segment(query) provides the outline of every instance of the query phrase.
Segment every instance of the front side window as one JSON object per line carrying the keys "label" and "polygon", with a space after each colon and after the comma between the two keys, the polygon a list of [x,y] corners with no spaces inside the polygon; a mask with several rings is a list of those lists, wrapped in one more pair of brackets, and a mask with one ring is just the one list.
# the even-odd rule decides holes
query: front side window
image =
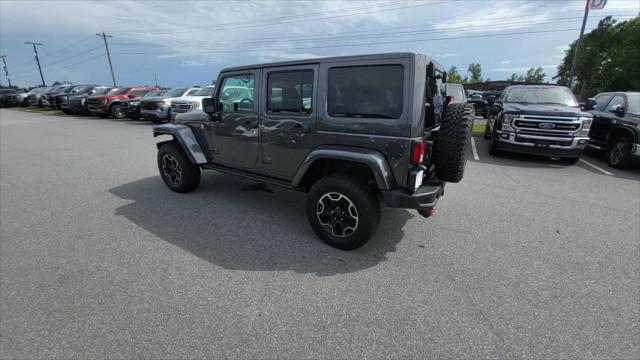
{"label": "front side window", "polygon": [[595,98],[596,102],[595,110],[600,111],[605,111],[605,109],[612,97],[612,95],[601,95]]}
{"label": "front side window", "polygon": [[625,102],[624,97],[620,95],[616,95],[609,103],[607,106],[607,111],[611,111],[615,108],[619,106],[622,107],[624,107]]}
{"label": "front side window", "polygon": [[216,88],[212,86],[208,86],[198,90],[194,96],[213,96],[213,92]]}
{"label": "front side window", "polygon": [[396,119],[400,117],[402,112],[404,69],[402,65],[383,65],[379,66],[361,66],[333,68],[329,70],[327,107],[329,115],[335,117]]}
{"label": "front side window", "polygon": [[246,75],[236,75],[227,77],[224,79],[222,87],[219,94],[219,102],[221,105],[223,111],[236,112],[254,112],[254,96],[253,92],[254,88],[254,76],[249,74]]}
{"label": "front side window", "polygon": [[192,96],[199,92],[202,89],[192,89],[188,91],[184,96]]}
{"label": "front side window", "polygon": [[269,73],[268,80],[267,113],[279,113],[283,112],[290,113],[307,114],[311,112],[312,105],[313,79],[314,75],[312,70],[304,70],[300,71],[293,71]]}

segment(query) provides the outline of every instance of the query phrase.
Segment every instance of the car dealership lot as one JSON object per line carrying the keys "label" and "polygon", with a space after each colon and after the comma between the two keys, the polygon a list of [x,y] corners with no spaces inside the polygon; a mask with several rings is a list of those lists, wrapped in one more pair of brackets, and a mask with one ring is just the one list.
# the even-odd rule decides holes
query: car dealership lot
{"label": "car dealership lot", "polygon": [[586,155],[577,165],[568,166],[543,158],[516,155],[488,156],[486,139],[475,137],[476,161],[470,141],[466,178],[459,184],[448,184],[437,216],[425,220],[414,211],[387,208],[377,235],[364,247],[347,253],[327,246],[315,237],[304,216],[304,195],[206,171],[201,187],[192,194],[172,194],[158,177],[150,123],[29,113],[2,109],[0,113],[0,358],[143,357],[344,358],[433,357],[638,358],[640,354],[640,267],[640,169],[612,170],[597,156]]}

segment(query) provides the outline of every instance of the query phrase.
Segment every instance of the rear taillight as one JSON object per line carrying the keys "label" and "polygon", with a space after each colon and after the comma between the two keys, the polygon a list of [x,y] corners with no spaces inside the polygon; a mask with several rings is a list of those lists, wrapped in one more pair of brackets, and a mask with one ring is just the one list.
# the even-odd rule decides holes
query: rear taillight
{"label": "rear taillight", "polygon": [[450,96],[446,96],[446,100],[447,104],[453,103],[455,101],[455,97],[452,95],[448,95]]}
{"label": "rear taillight", "polygon": [[425,141],[414,141],[412,145],[412,147],[411,164],[415,165],[419,165],[423,163],[425,159],[426,152],[427,146],[427,142]]}

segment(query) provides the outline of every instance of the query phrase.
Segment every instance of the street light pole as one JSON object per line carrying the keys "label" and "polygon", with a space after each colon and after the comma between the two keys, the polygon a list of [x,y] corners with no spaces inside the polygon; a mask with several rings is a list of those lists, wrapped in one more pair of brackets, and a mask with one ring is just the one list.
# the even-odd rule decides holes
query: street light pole
{"label": "street light pole", "polygon": [[6,56],[5,55],[1,55],[3,56],[0,56],[2,58],[3,66],[4,71],[10,88],[11,87],[12,87],[11,81],[9,76],[8,69],[6,63],[6,59],[5,61]]}
{"label": "street light pole", "polygon": [[580,35],[577,41],[570,71],[569,80],[569,87],[571,88],[573,84],[573,80],[574,76],[580,49],[582,38],[584,34],[585,29],[589,11],[590,5],[591,0],[586,0],[585,5],[585,9]]}
{"label": "street light pole", "polygon": [[111,38],[114,36],[105,34],[105,32],[100,33],[102,34],[95,34],[98,36],[102,37],[104,41],[105,46],[109,64],[112,77],[113,84],[114,88],[116,85],[117,87],[115,78],[111,59],[107,41],[107,38]]}
{"label": "street light pole", "polygon": [[40,46],[44,45],[42,43],[32,42],[25,42],[25,44],[30,44],[33,46],[34,54],[37,64],[40,76],[41,76],[42,84],[42,86],[46,86],[41,67],[38,55],[36,46]]}

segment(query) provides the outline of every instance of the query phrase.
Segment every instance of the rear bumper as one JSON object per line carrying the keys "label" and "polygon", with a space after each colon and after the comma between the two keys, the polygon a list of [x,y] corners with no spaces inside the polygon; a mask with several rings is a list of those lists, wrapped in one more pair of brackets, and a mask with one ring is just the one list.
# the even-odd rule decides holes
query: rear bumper
{"label": "rear bumper", "polygon": [[425,184],[412,193],[405,189],[385,190],[381,191],[384,203],[390,207],[415,209],[422,208],[428,208],[433,207],[437,204],[439,197],[444,194],[444,184]]}
{"label": "rear bumper", "polygon": [[[497,131],[496,145],[498,150],[517,153],[548,156],[567,157],[580,157],[588,143],[589,137],[557,138],[542,136],[538,136],[522,135],[510,132]],[[568,143],[562,145],[558,145],[558,143]]]}

